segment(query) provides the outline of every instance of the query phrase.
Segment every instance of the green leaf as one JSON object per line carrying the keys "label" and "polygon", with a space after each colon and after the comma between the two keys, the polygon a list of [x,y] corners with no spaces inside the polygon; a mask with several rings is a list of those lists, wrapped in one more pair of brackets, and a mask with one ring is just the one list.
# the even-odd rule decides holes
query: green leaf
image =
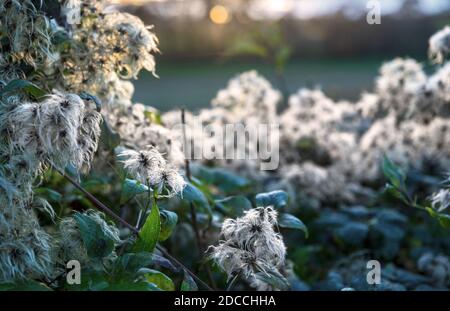
{"label": "green leaf", "polygon": [[285,67],[287,62],[292,54],[292,49],[288,46],[281,46],[276,52],[275,57],[275,61],[276,67],[279,72],[281,72],[283,71]]}
{"label": "green leaf", "polygon": [[251,38],[240,38],[234,41],[231,46],[226,52],[226,55],[230,57],[235,56],[250,55],[257,56],[264,59],[268,56],[268,52],[267,48],[260,44],[256,42]]}
{"label": "green leaf", "polygon": [[286,206],[288,202],[288,195],[285,191],[277,190],[278,191],[274,191],[266,193],[261,193],[256,195],[256,205],[259,207],[263,207],[272,206],[276,209],[280,209]]}
{"label": "green leaf", "polygon": [[112,150],[118,146],[120,144],[121,140],[120,135],[111,128],[105,117],[103,117],[103,121],[101,123],[101,129],[100,142],[105,150]]}
{"label": "green leaf", "polygon": [[306,238],[308,238],[309,234],[308,230],[305,224],[299,219],[293,215],[291,214],[285,213],[281,213],[278,218],[278,223],[280,227],[285,228],[295,229],[302,230],[304,233]]}
{"label": "green leaf", "polygon": [[226,215],[235,218],[243,215],[243,212],[252,208],[252,205],[249,199],[244,196],[240,195],[238,196],[233,196],[218,200],[215,201],[215,207],[220,211]]}
{"label": "green leaf", "polygon": [[255,274],[256,278],[263,282],[268,284],[279,290],[288,290],[290,286],[290,285],[287,279],[277,271],[275,270],[270,270],[268,271],[262,271]]}
{"label": "green leaf", "polygon": [[68,33],[64,30],[59,30],[54,33],[52,37],[52,42],[54,45],[58,45],[66,43],[70,41],[70,37]]}
{"label": "green leaf", "polygon": [[436,211],[430,207],[426,207],[426,209],[431,217],[436,218],[439,222],[442,227],[446,229],[449,229],[450,227],[450,215],[446,214],[440,213]]}
{"label": "green leaf", "polygon": [[176,213],[170,211],[164,210],[163,209],[160,213],[161,219],[161,229],[159,239],[159,241],[164,241],[168,239],[172,233],[178,221],[178,217]]}
{"label": "green leaf", "polygon": [[162,125],[162,120],[160,112],[154,111],[145,110],[144,112],[144,116],[148,119],[149,119],[151,123],[155,124]]}
{"label": "green leaf", "polygon": [[185,272],[184,273],[184,277],[180,290],[183,291],[198,291],[198,289],[197,285],[189,273]]}
{"label": "green leaf", "polygon": [[137,240],[134,246],[133,250],[136,252],[153,252],[159,239],[161,227],[160,215],[159,210],[157,204],[153,204],[150,214],[147,218],[145,223],[140,232]]}
{"label": "green leaf", "polygon": [[23,91],[34,98],[34,99],[38,99],[46,95],[46,92],[42,89],[36,85],[31,82],[26,80],[17,79],[11,81],[1,90],[0,95],[2,96],[5,94],[10,93],[14,93],[19,91]]}
{"label": "green leaf", "polygon": [[40,188],[36,188],[34,191],[35,194],[44,198],[50,201],[55,202],[61,202],[62,198],[62,194],[52,189],[44,187],[38,187]]}
{"label": "green leaf", "polygon": [[116,275],[125,274],[130,274],[135,275],[140,269],[145,268],[153,264],[154,262],[153,254],[146,252],[140,252],[138,253],[126,253],[116,259],[114,263],[114,268],[113,270]]}
{"label": "green leaf", "polygon": [[406,176],[402,170],[397,166],[386,156],[385,155],[383,161],[382,165],[382,169],[385,176],[393,186],[397,188],[402,189],[404,188],[404,183],[406,179]]}
{"label": "green leaf", "polygon": [[0,291],[52,291],[52,289],[48,287],[44,284],[33,280],[29,280],[25,281],[16,283],[4,283],[0,284]]}
{"label": "green leaf", "polygon": [[175,287],[173,282],[168,276],[161,272],[156,270],[146,268],[140,270],[139,273],[143,274],[146,280],[151,283],[155,284],[158,288],[163,290],[166,291],[174,291]]}
{"label": "green leaf", "polygon": [[369,231],[369,227],[367,224],[358,222],[348,222],[341,227],[335,230],[335,233],[337,237],[348,245],[357,246],[361,246],[364,241],[368,235]]}
{"label": "green leaf", "polygon": [[111,233],[107,231],[97,222],[89,215],[85,214],[77,213],[74,216],[75,221],[77,222],[80,233],[84,244],[87,250],[88,256],[91,258],[103,258],[111,254],[115,247],[114,238]]}
{"label": "green leaf", "polygon": [[250,181],[244,178],[233,173],[228,170],[220,168],[208,168],[201,166],[196,168],[193,172],[194,175],[207,184],[213,185],[226,194],[231,194],[240,192],[247,188],[251,185]]}
{"label": "green leaf", "polygon": [[64,281],[64,290],[73,291],[101,291],[106,289],[110,285],[105,279],[105,274],[97,270],[86,270],[88,271],[83,270],[81,280],[81,284],[69,284]]}
{"label": "green leaf", "polygon": [[115,283],[110,284],[105,290],[108,291],[160,291],[160,289],[154,284],[150,282],[146,281],[138,281],[123,279],[125,280],[120,280]]}
{"label": "green leaf", "polygon": [[85,92],[81,92],[79,95],[79,97],[86,101],[94,102],[95,106],[96,106],[96,110],[99,112],[101,111],[102,105],[101,100],[97,97],[91,94]]}
{"label": "green leaf", "polygon": [[195,186],[192,183],[188,182],[184,188],[181,194],[182,199],[187,202],[190,203],[194,203],[197,207],[201,208],[209,214],[211,214],[212,213],[211,208],[207,199],[203,192],[201,191]]}
{"label": "green leaf", "polygon": [[122,189],[120,201],[120,204],[123,204],[131,199],[138,194],[147,193],[149,192],[149,188],[145,185],[136,180],[126,178],[123,183],[122,185]]}

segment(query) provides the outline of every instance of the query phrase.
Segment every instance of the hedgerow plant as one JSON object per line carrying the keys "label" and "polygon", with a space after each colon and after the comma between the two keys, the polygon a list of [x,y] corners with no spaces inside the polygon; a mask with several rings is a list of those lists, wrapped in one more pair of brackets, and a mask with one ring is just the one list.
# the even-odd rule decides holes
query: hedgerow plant
{"label": "hedgerow plant", "polygon": [[[158,50],[158,41],[153,29],[131,14],[104,10],[104,1],[2,0],[0,8],[0,288],[39,290],[178,290],[245,289],[268,290],[348,289],[365,290],[448,289],[450,280],[449,233],[432,219],[405,207],[413,206],[426,211],[444,225],[448,225],[449,190],[438,190],[437,176],[442,175],[449,166],[450,156],[447,146],[450,139],[449,108],[450,67],[444,65],[428,78],[419,63],[411,59],[398,59],[383,65],[373,94],[364,94],[358,103],[334,102],[319,90],[301,89],[288,99],[289,105],[282,113],[277,107],[284,97],[254,70],[235,77],[212,101],[212,107],[199,112],[199,119],[213,128],[239,123],[250,127],[263,123],[279,123],[281,127],[280,168],[271,172],[260,171],[258,160],[211,160],[194,162],[184,158],[181,140],[191,139],[195,149],[205,142],[214,143],[217,137],[205,137],[199,132],[185,133],[172,126],[182,123],[189,125],[194,122],[194,113],[173,111],[161,114],[150,106],[132,102],[133,86],[130,80],[136,78],[142,69],[156,73],[154,55]],[[448,32],[446,28],[430,39],[430,57],[441,64],[449,54]],[[371,286],[365,283],[365,263],[370,259],[387,261],[382,284]],[[81,266],[81,284],[69,284],[66,279],[68,261],[77,260]],[[80,19],[74,24],[69,13],[74,6],[80,8]],[[389,180],[388,192],[384,188],[384,174]],[[234,140],[224,141],[225,147],[234,145]],[[431,199],[415,199],[412,193]]]}

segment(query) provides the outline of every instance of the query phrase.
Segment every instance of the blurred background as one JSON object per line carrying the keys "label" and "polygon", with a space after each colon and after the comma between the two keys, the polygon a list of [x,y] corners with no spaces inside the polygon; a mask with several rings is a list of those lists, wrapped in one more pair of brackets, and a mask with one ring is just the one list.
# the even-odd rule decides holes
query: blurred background
{"label": "blurred background", "polygon": [[193,111],[207,106],[220,88],[224,88],[228,80],[239,72],[256,69],[285,94],[293,93],[301,87],[321,87],[330,98],[356,100],[361,92],[371,90],[380,65],[385,61],[398,56],[415,58],[424,63],[425,68],[430,65],[426,62],[428,38],[436,31],[450,22],[450,0],[379,0],[381,12],[381,25],[369,25],[366,20],[369,0],[112,0],[112,8],[132,13],[142,18],[145,23],[154,26],[154,30],[160,40],[161,54],[157,56],[157,74],[161,77],[157,80],[148,73],[143,73],[135,83],[135,101],[144,103],[165,111],[178,107],[185,107]]}

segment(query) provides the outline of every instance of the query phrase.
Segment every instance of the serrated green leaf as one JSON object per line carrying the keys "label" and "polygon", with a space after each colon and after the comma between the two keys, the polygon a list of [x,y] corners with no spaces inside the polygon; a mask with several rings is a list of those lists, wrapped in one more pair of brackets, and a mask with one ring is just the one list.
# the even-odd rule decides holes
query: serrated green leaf
{"label": "serrated green leaf", "polygon": [[278,218],[278,223],[280,227],[284,228],[288,228],[302,230],[304,233],[306,238],[308,238],[309,234],[308,230],[305,224],[299,219],[293,215],[291,214],[285,213],[281,213]]}
{"label": "serrated green leaf", "polygon": [[161,230],[159,238],[159,241],[164,241],[168,239],[172,233],[175,228],[178,221],[178,217],[176,213],[170,211],[164,210],[163,209],[160,213],[161,219]]}
{"label": "serrated green leaf", "polygon": [[272,206],[276,209],[280,209],[284,207],[288,204],[288,194],[284,191],[278,190],[276,191],[269,192],[267,193],[263,193],[257,194],[255,198],[256,202],[257,207],[263,207]]}
{"label": "serrated green leaf", "polygon": [[159,239],[161,227],[160,213],[157,204],[153,204],[151,211],[147,218],[145,223],[141,230],[133,248],[134,252],[153,252]]}

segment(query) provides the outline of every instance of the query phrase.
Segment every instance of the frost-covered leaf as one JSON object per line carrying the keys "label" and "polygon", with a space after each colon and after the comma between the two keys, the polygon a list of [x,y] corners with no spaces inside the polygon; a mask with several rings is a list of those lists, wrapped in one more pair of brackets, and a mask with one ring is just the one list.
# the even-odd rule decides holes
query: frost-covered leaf
{"label": "frost-covered leaf", "polygon": [[280,209],[286,206],[288,202],[288,195],[285,191],[279,190],[276,191],[269,192],[267,193],[263,193],[257,194],[255,198],[257,207],[258,206],[266,207],[268,206],[272,206],[276,209]]}
{"label": "frost-covered leaf", "polygon": [[308,238],[309,234],[308,230],[305,224],[299,219],[293,215],[291,214],[285,213],[281,213],[278,217],[278,223],[280,227],[287,228],[302,230],[304,233],[306,238]]}

